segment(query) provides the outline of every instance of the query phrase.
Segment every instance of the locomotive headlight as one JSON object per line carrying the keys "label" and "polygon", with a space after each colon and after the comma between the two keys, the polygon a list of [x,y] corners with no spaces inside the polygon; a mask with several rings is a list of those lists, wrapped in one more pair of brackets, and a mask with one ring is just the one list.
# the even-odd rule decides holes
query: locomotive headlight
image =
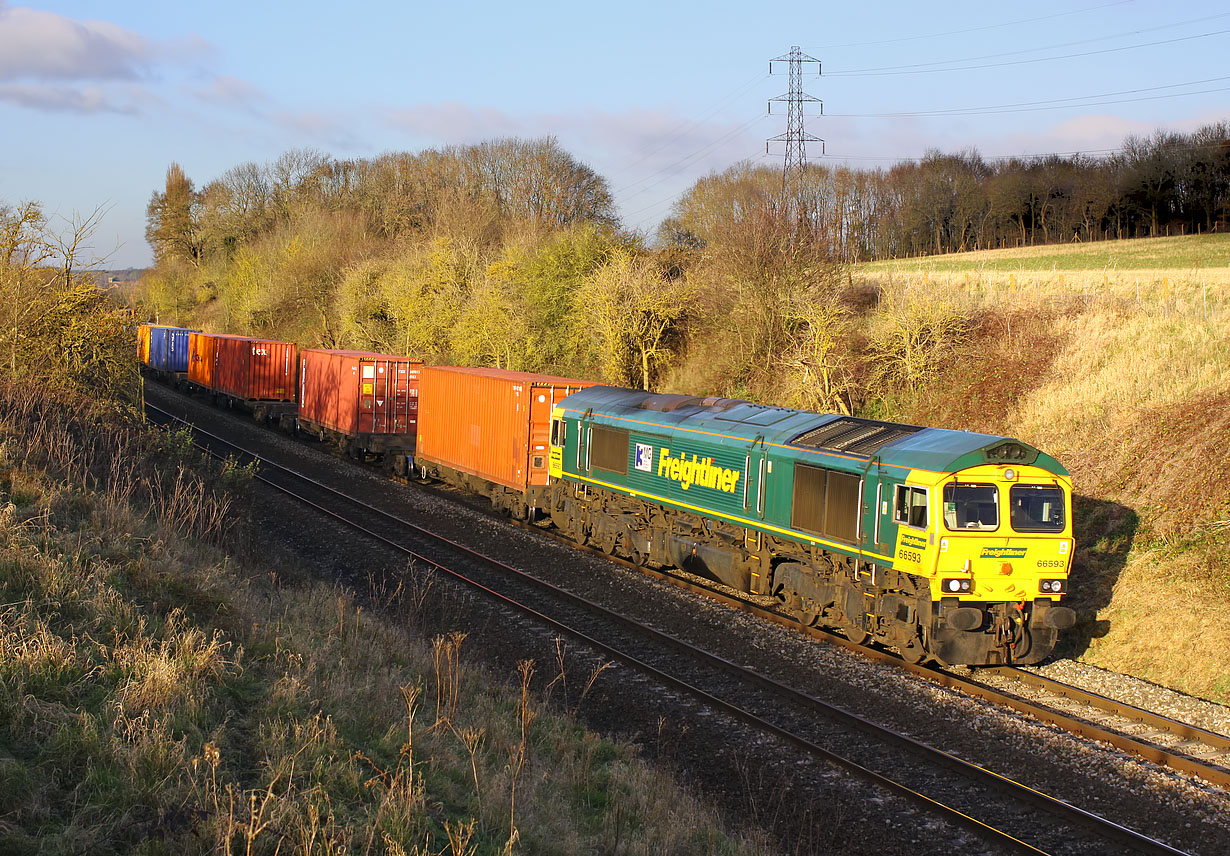
{"label": "locomotive headlight", "polygon": [[1065,580],[1054,579],[1056,580],[1041,580],[1039,586],[1041,591],[1045,593],[1063,593],[1065,586]]}
{"label": "locomotive headlight", "polygon": [[954,593],[966,593],[970,592],[972,587],[971,580],[967,579],[957,579],[947,579],[942,581],[941,588],[944,591]]}
{"label": "locomotive headlight", "polygon": [[1008,467],[1003,472],[1003,478],[1007,481],[1014,481],[1017,475],[1016,471],[1012,468]]}

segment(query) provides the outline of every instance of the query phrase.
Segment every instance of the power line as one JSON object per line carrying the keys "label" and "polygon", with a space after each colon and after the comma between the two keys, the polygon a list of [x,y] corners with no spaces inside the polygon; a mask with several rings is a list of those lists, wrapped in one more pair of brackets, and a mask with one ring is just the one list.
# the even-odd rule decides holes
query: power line
{"label": "power line", "polygon": [[731,101],[743,94],[754,85],[768,78],[767,74],[760,74],[740,86],[716,103],[710,111],[701,117],[682,121],[669,132],[669,136],[656,147],[646,152],[637,160],[625,165],[622,169],[630,169],[665,148],[689,130],[710,118],[717,113]]}
{"label": "power line", "polygon": [[1128,98],[1106,101],[1092,101],[1120,96],[1230,80],[1230,75],[1201,80],[1085,96],[964,108],[946,108],[924,111],[903,111],[855,114],[829,114],[830,118],[906,118],[936,116],[953,116],[1021,112],[1034,112],[1039,110],[1076,108],[1189,96],[1214,92],[1226,91],[1226,87],[1133,98]]}
{"label": "power line", "polygon": [[1171,44],[1222,35],[1230,33],[1230,29],[1151,42],[1092,51],[1023,60],[1015,60],[1003,62],[935,69],[891,70],[878,71],[873,69],[844,72],[834,72],[828,76],[834,77],[851,77],[896,76],[907,74],[924,74],[974,70],[1029,64],[1100,55],[1148,47]]}
{"label": "power line", "polygon": [[[1112,155],[1123,151],[1123,145],[1114,148],[1098,149],[1084,149],[1069,151],[989,156],[978,154],[979,158],[985,162],[1036,159],[1056,157],[1068,157],[1084,155]],[[823,156],[823,160],[838,161],[890,161],[898,163],[921,163],[927,157],[899,156],[869,156],[830,154]],[[1228,143],[1212,143],[1208,144],[1166,146],[1166,151],[1191,151],[1224,150]]]}
{"label": "power line", "polygon": [[[1117,39],[1137,35],[1230,17],[1229,12],[1161,25],[1155,27],[1126,31],[1109,35],[1006,52],[944,60],[893,66],[874,67],[835,72],[834,75],[849,76],[861,75],[873,72],[885,72],[897,70],[924,69],[934,66],[949,65],[956,63],[1015,56]],[[1037,61],[1052,58],[1041,58]]]}
{"label": "power line", "polygon": [[811,50],[823,50],[854,47],[863,47],[938,38],[954,35],[961,35],[1019,25],[1039,22],[1126,4],[1130,0],[1117,0],[1115,2],[1033,18],[1029,18],[965,29],[866,42],[825,45],[807,48]]}
{"label": "power line", "polygon": [[[766,114],[760,114],[745,122],[706,144],[699,149],[644,177],[616,189],[614,193],[621,193],[659,175],[672,172],[678,167],[704,154],[764,118]],[[661,183],[660,181],[649,185],[637,192],[634,196],[638,195]],[[672,177],[668,175],[663,181]]]}

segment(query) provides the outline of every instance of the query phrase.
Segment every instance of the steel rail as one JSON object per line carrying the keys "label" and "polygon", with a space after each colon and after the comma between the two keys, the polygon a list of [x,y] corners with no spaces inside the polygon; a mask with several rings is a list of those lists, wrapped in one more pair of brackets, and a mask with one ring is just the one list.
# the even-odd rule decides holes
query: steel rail
{"label": "steel rail", "polygon": [[[722,670],[770,690],[799,704],[961,773],[1019,801],[1041,808],[1064,820],[1080,824],[1102,836],[1141,853],[1182,854],[1177,849],[1121,825],[865,719],[836,706],[810,696],[624,616],[445,537],[343,493],[315,479],[268,460],[227,439],[192,425],[193,431],[235,449],[252,458],[321,491],[499,569],[503,573],[545,589],[556,596]],[[592,637],[587,634],[449,568],[258,473],[257,480],[374,539],[423,562],[498,601],[594,649],[808,753],[833,764],[931,811],[993,843],[1017,852],[1034,853],[1045,852],[1020,839],[817,744]],[[147,402],[146,407],[186,424],[185,420]],[[211,454],[219,454],[203,446]]]}

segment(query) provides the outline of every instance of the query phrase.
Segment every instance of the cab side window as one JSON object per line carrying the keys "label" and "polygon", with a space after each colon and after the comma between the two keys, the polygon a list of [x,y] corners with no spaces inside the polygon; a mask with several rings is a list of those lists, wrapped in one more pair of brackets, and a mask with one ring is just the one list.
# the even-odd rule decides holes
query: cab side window
{"label": "cab side window", "polygon": [[895,521],[912,527],[927,528],[927,488],[903,485],[896,485],[895,492],[894,517]]}
{"label": "cab side window", "polygon": [[565,445],[566,435],[566,422],[561,419],[552,419],[551,439],[550,444],[557,447]]}

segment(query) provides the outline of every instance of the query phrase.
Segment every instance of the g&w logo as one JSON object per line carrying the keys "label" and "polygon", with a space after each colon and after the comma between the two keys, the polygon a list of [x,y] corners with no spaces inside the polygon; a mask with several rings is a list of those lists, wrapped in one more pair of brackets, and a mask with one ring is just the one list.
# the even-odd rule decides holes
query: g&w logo
{"label": "g&w logo", "polygon": [[654,446],[647,444],[635,443],[635,469],[647,472],[652,472],[653,468],[653,458]]}

